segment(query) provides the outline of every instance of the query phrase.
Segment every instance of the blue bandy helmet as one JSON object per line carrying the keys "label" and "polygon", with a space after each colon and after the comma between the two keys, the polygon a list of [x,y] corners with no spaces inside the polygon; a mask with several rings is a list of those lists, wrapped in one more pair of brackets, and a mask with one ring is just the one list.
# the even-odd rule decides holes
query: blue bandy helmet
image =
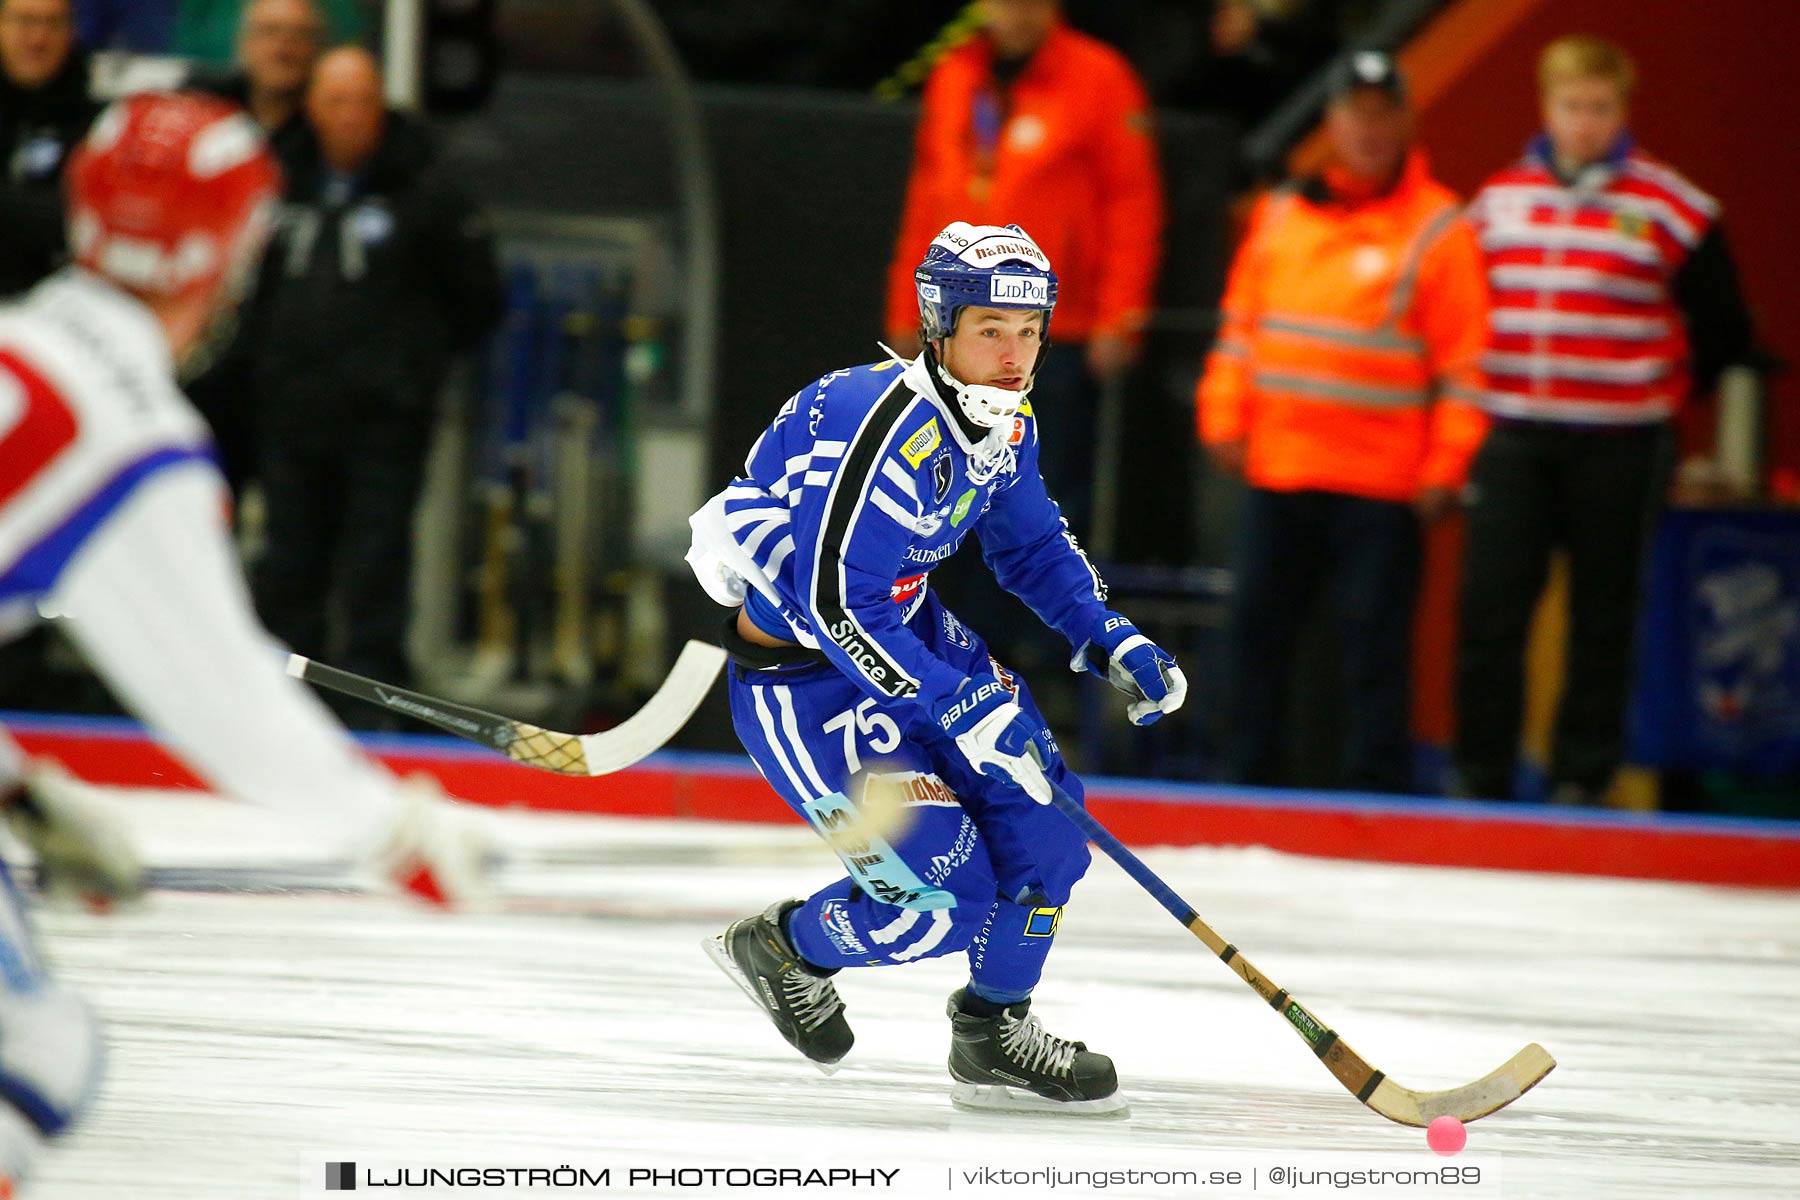
{"label": "blue bandy helmet", "polygon": [[[1043,315],[1042,335],[1046,337],[1057,294],[1057,280],[1047,257],[1019,225],[993,226],[954,222],[934,239],[914,275],[924,337],[929,341],[953,335],[960,311],[971,306],[1040,311]],[[955,392],[966,415],[977,425],[988,429],[1013,416],[1030,389],[1018,392],[982,385],[966,385],[950,377],[939,364],[938,373]]]}
{"label": "blue bandy helmet", "polygon": [[958,312],[969,306],[1043,310],[1047,322],[1056,300],[1057,280],[1045,255],[1019,225],[993,226],[954,222],[934,239],[914,275],[924,333],[929,340],[949,336],[954,330]]}

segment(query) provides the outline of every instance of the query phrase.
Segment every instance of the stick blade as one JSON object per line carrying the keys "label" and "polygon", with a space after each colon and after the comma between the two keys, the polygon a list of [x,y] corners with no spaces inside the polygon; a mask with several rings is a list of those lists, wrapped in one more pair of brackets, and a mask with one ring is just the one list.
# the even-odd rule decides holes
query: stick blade
{"label": "stick blade", "polygon": [[580,736],[585,775],[595,776],[607,774],[630,766],[666,744],[685,724],[706,697],[725,662],[725,652],[717,646],[691,639],[686,643],[668,677],[639,711],[613,729]]}
{"label": "stick blade", "polygon": [[1539,1082],[1556,1066],[1555,1059],[1540,1045],[1532,1042],[1491,1073],[1472,1083],[1443,1091],[1427,1092],[1412,1091],[1385,1077],[1366,1102],[1371,1109],[1397,1123],[1417,1127],[1427,1127],[1436,1117],[1448,1115],[1467,1123],[1499,1110],[1514,1101]]}

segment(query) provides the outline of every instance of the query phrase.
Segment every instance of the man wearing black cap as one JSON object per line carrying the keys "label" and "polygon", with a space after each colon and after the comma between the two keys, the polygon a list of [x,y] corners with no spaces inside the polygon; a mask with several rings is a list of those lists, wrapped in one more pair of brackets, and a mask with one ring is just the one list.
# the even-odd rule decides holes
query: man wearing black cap
{"label": "man wearing black cap", "polygon": [[1199,389],[1200,435],[1218,463],[1249,483],[1240,510],[1229,661],[1235,684],[1235,728],[1227,747],[1227,771],[1238,783],[1287,783],[1284,739],[1294,648],[1315,602],[1328,601],[1336,618],[1344,691],[1344,751],[1337,783],[1362,790],[1411,791],[1409,684],[1412,617],[1421,561],[1421,526],[1449,511],[1486,426],[1475,400],[1487,295],[1478,248],[1454,194],[1430,177],[1423,154],[1413,143],[1403,80],[1389,55],[1357,51],[1339,66],[1325,122],[1335,157],[1325,171],[1280,189],[1260,203],[1233,266],[1223,305],[1223,322]]}

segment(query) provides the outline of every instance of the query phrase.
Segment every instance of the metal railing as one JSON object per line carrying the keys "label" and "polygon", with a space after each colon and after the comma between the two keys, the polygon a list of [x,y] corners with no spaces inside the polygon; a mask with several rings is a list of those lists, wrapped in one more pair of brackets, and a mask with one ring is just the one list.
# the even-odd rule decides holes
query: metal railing
{"label": "metal railing", "polygon": [[1259,179],[1279,174],[1286,154],[1311,128],[1327,104],[1332,77],[1353,54],[1368,50],[1395,51],[1424,26],[1450,0],[1387,0],[1359,35],[1307,81],[1243,140],[1243,158]]}

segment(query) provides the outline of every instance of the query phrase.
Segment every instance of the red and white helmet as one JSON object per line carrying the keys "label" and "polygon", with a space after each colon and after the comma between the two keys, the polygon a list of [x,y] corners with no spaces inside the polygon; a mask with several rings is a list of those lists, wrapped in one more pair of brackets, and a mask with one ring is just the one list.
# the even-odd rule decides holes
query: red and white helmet
{"label": "red and white helmet", "polygon": [[150,296],[177,297],[211,289],[223,281],[239,284],[267,238],[281,177],[259,126],[243,111],[221,100],[192,94],[142,93],[117,100],[100,115],[72,157],[66,175],[70,243],[76,262],[124,287]]}

